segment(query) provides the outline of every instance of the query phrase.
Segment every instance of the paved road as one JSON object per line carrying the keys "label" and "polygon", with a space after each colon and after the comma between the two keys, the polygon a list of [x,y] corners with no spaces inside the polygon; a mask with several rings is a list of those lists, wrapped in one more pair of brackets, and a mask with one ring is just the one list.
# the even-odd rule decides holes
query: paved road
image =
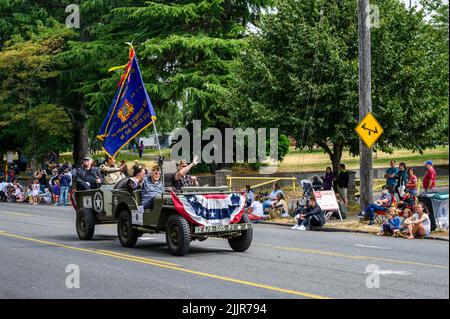
{"label": "paved road", "polygon": [[[0,298],[256,298],[275,299],[298,298],[449,298],[449,242],[426,240],[409,241],[395,238],[379,238],[373,235],[359,234],[294,231],[284,227],[268,225],[255,225],[253,246],[246,253],[236,253],[231,251],[226,241],[215,239],[192,243],[190,252],[185,257],[176,257],[169,254],[166,248],[164,234],[144,235],[133,250],[121,247],[116,237],[115,225],[97,226],[93,241],[79,241],[74,227],[74,211],[69,207],[36,206],[0,203]],[[66,266],[76,264],[80,270],[80,288],[70,289],[66,287]],[[366,281],[372,282],[379,276],[379,288],[367,288]],[[379,268],[377,272],[365,273],[368,265]]]}

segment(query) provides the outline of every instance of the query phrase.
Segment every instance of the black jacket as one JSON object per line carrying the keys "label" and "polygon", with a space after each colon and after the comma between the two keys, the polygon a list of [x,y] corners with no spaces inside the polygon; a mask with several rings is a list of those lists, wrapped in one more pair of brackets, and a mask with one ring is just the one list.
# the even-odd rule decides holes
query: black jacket
{"label": "black jacket", "polygon": [[318,204],[316,203],[314,207],[307,207],[305,210],[305,214],[307,218],[314,216],[316,216],[319,220],[322,226],[323,225],[325,224],[325,218],[322,210]]}
{"label": "black jacket", "polygon": [[[79,167],[81,168],[76,169],[76,174],[75,172],[74,178],[77,183],[81,183],[85,182],[85,178],[87,171],[88,170],[84,167]],[[100,171],[99,168],[95,167],[92,167],[91,170],[93,175],[101,180],[101,182],[102,184],[104,180],[103,176]]]}
{"label": "black jacket", "polygon": [[347,170],[342,171],[338,172],[337,178],[336,182],[338,187],[343,188],[348,188],[349,182],[349,174]]}

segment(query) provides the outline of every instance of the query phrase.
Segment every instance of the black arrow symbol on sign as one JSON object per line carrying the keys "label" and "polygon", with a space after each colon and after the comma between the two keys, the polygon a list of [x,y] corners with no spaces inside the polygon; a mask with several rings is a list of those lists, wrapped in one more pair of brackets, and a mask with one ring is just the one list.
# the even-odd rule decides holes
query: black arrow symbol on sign
{"label": "black arrow symbol on sign", "polygon": [[372,134],[370,133],[374,133],[377,134],[378,132],[377,128],[376,126],[374,130],[373,130],[366,127],[366,123],[364,123],[361,127],[365,130],[369,131],[368,132],[369,137]]}

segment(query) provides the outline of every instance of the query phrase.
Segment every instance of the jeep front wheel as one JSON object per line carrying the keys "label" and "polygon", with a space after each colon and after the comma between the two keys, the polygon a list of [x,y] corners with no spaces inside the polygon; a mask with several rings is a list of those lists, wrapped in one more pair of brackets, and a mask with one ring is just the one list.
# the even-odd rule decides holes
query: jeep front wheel
{"label": "jeep front wheel", "polygon": [[117,226],[119,241],[123,247],[134,247],[138,239],[138,231],[132,227],[132,220],[130,212],[126,211],[122,211],[120,214]]}
{"label": "jeep front wheel", "polygon": [[[247,250],[250,246],[252,241],[253,233],[253,229],[242,230],[240,236],[228,239],[229,244],[231,248],[235,251],[239,252],[243,252]],[[250,220],[248,216],[244,213],[239,223],[250,223]]]}
{"label": "jeep front wheel", "polygon": [[168,248],[169,252],[174,255],[179,256],[185,255],[189,249],[191,238],[191,234],[189,224],[186,219],[179,215],[174,214],[169,217],[167,222],[166,229],[166,241]]}
{"label": "jeep front wheel", "polygon": [[86,208],[81,208],[78,213],[77,211],[76,218],[76,229],[79,239],[84,240],[89,240],[93,237],[95,229],[95,217],[92,211],[92,210]]}

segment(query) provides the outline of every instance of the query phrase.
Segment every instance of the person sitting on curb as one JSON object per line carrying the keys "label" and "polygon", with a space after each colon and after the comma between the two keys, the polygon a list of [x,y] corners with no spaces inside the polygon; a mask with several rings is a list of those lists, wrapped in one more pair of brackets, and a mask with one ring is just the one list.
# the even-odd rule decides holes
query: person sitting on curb
{"label": "person sitting on curb", "polygon": [[154,200],[157,196],[161,196],[164,192],[164,187],[160,181],[160,177],[161,173],[159,166],[155,164],[152,168],[149,176],[145,178],[142,187],[141,196],[142,206],[146,209],[153,209],[154,205]]}
{"label": "person sitting on curb", "polygon": [[389,220],[385,221],[382,225],[379,233],[377,233],[378,236],[382,236],[386,233],[389,233],[395,236],[396,236],[400,229],[400,227],[402,223],[401,219],[397,214],[395,208],[391,208],[389,211]]}
{"label": "person sitting on curb", "polygon": [[289,217],[288,209],[288,205],[285,200],[284,197],[283,193],[277,193],[276,197],[277,199],[271,205],[269,209],[270,214],[271,218],[282,217]]}
{"label": "person sitting on curb", "polygon": [[374,219],[375,211],[382,211],[386,212],[390,206],[392,201],[392,194],[388,191],[388,186],[384,185],[382,189],[382,193],[379,200],[377,200],[373,203],[369,204],[368,207],[356,215],[360,218],[364,218],[368,215],[370,220],[369,225],[374,225]]}
{"label": "person sitting on curb", "polygon": [[316,199],[312,196],[308,202],[308,207],[302,212],[295,216],[298,220],[298,224],[292,227],[291,229],[303,231],[312,229],[310,227],[318,228],[322,227],[326,223],[324,215],[322,210],[318,204],[317,205]]}
{"label": "person sitting on curb", "polygon": [[100,170],[104,177],[104,184],[107,185],[113,185],[124,178],[125,178],[125,174],[123,172],[123,166],[118,167],[116,166],[116,162],[114,157],[108,157],[104,163],[100,165]]}
{"label": "person sitting on curb", "polygon": [[406,208],[403,212],[403,219],[402,223],[400,227],[400,231],[395,235],[399,236],[404,237],[405,235],[408,231],[408,224],[413,221],[413,215],[412,211],[408,208]]}
{"label": "person sitting on curb", "polygon": [[256,221],[266,219],[270,217],[269,215],[265,215],[263,210],[263,206],[261,202],[261,198],[259,194],[256,194],[253,201],[247,211],[247,214],[251,221],[256,222]]}
{"label": "person sitting on curb", "polygon": [[431,231],[431,224],[427,207],[423,203],[419,203],[415,208],[416,214],[413,215],[413,219],[409,221],[407,225],[408,227],[407,235],[408,235],[407,239],[413,239],[416,237],[420,237],[429,236]]}
{"label": "person sitting on curb", "polygon": [[195,186],[199,185],[197,177],[189,175],[188,176],[188,172],[192,169],[191,168],[198,164],[198,156],[195,156],[193,161],[192,163],[188,165],[186,161],[182,160],[181,159],[177,165],[178,170],[175,175],[173,175],[171,182],[172,187],[179,191],[181,191],[183,187]]}
{"label": "person sitting on curb", "polygon": [[402,211],[407,208],[411,208],[415,206],[415,199],[409,191],[405,191],[405,194],[397,204],[397,208],[401,209]]}
{"label": "person sitting on curb", "polygon": [[271,193],[269,194],[268,199],[263,202],[263,207],[265,212],[277,199],[277,194],[279,193],[283,194],[283,192],[278,182],[274,182],[273,185],[273,189]]}
{"label": "person sitting on curb", "polygon": [[246,185],[245,187],[246,203],[246,207],[250,207],[253,201],[255,196],[254,197],[254,192],[252,190],[250,185]]}

